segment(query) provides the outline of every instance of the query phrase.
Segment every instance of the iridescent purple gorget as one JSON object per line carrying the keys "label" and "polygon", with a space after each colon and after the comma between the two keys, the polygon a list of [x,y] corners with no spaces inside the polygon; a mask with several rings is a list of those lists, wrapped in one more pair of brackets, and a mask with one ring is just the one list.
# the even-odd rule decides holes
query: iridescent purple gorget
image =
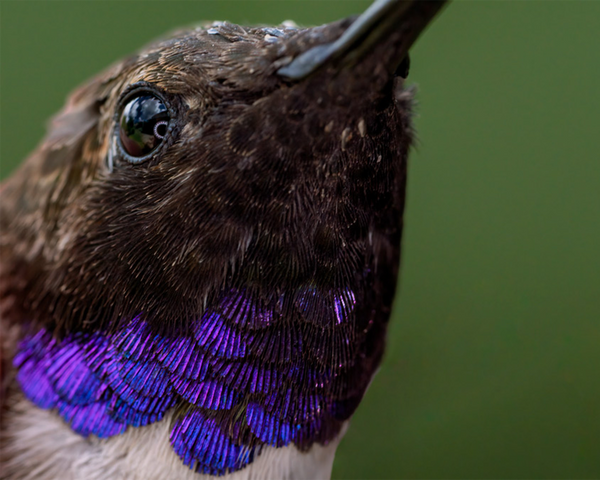
{"label": "iridescent purple gorget", "polygon": [[202,473],[220,475],[243,468],[257,456],[263,446],[281,447],[292,443],[306,449],[315,442],[326,443],[334,438],[360,401],[371,373],[369,366],[356,362],[362,342],[356,337],[367,334],[355,322],[356,295],[349,289],[323,291],[308,286],[267,306],[241,291],[228,291],[216,305],[190,324],[189,332],[167,336],[156,333],[138,316],[112,332],[72,333],[57,341],[44,328],[24,338],[14,359],[19,382],[27,398],[41,408],[54,409],[81,436],[95,435],[103,438],[121,434],[128,428],[144,426],[161,420],[167,412],[173,411],[170,438],[172,447],[186,465]]}

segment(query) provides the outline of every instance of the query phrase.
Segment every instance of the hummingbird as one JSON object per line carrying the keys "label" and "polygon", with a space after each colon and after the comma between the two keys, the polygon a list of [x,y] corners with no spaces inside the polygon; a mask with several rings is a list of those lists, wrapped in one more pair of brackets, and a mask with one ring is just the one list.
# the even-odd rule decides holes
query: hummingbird
{"label": "hummingbird", "polygon": [[0,303],[2,343],[2,477],[8,479],[196,479],[329,478],[335,451],[381,360],[398,275],[405,194],[407,158],[414,136],[412,121],[413,90],[405,85],[411,45],[442,7],[445,1],[377,0],[361,15],[317,27],[244,27],[224,22],[174,33],[113,66],[75,91],[52,122],[42,143],[0,188]]}

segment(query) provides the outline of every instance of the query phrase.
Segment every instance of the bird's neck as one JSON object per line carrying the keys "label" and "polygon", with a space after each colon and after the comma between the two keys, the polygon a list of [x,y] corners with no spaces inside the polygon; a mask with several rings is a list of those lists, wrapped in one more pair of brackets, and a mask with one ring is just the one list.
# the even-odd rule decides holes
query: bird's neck
{"label": "bird's neck", "polygon": [[11,451],[4,452],[7,459],[7,479],[11,479],[10,470],[19,471],[19,465],[37,465],[25,478],[40,480],[52,480],[56,478],[70,478],[76,480],[104,480],[108,478],[142,479],[146,480],[172,478],[183,480],[205,480],[216,478],[227,480],[244,480],[270,478],[293,480],[298,479],[329,479],[335,452],[344,431],[326,446],[315,444],[306,453],[291,445],[281,448],[268,447],[246,468],[221,477],[215,477],[194,472],[182,464],[181,460],[169,445],[170,418],[147,426],[129,430],[124,434],[105,439],[99,439],[93,436],[86,439],[74,433],[65,422],[52,411],[39,409],[17,393],[15,401],[16,408],[7,416],[5,426],[7,435],[14,439],[10,446]]}

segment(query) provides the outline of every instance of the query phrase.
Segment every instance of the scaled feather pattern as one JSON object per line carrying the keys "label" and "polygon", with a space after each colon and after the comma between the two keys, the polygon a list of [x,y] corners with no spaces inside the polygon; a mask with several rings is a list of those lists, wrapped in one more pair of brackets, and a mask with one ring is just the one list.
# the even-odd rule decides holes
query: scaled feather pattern
{"label": "scaled feather pattern", "polygon": [[[281,447],[294,443],[300,448],[309,448],[315,441],[326,443],[335,437],[362,397],[369,377],[369,366],[354,365],[357,352],[347,351],[365,344],[353,340],[360,334],[366,337],[366,331],[355,332],[355,294],[349,288],[322,292],[315,288],[304,288],[289,300],[282,298],[270,305],[263,305],[246,292],[229,291],[190,326],[189,331],[167,336],[156,332],[139,316],[111,331],[71,333],[59,341],[43,329],[24,337],[14,359],[20,385],[27,398],[41,408],[56,410],[74,431],[84,436],[94,435],[103,438],[121,434],[129,427],[139,427],[161,420],[167,411],[175,409],[170,438],[173,449],[190,468],[202,473],[220,475],[243,468],[259,454],[263,446]],[[337,336],[341,345],[332,352],[325,348]],[[292,305],[286,317],[282,305]]]}

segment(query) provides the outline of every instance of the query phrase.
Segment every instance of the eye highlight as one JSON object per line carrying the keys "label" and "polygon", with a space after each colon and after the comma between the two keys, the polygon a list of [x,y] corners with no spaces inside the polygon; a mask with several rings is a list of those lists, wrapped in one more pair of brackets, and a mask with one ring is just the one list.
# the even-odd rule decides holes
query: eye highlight
{"label": "eye highlight", "polygon": [[168,108],[163,100],[153,93],[147,91],[143,91],[125,101],[120,114],[118,124],[121,147],[131,163],[138,163],[148,158],[161,144],[168,133],[170,117]]}

